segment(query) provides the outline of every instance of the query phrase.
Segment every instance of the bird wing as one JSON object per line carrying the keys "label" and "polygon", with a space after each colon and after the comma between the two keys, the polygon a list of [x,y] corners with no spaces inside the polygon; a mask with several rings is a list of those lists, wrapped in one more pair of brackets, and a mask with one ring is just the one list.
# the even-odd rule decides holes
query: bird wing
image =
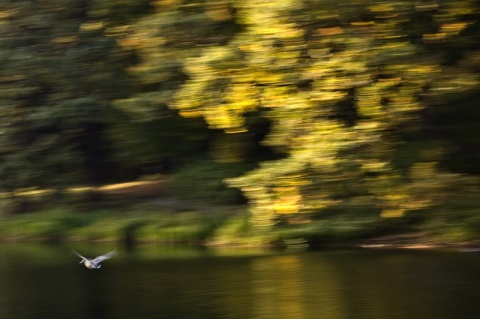
{"label": "bird wing", "polygon": [[81,255],[77,252],[73,250],[74,255],[75,254],[83,260],[86,259],[85,257]]}
{"label": "bird wing", "polygon": [[96,264],[100,263],[105,260],[111,258],[117,254],[115,250],[113,251],[112,251],[103,255],[98,256],[91,260],[92,263]]}

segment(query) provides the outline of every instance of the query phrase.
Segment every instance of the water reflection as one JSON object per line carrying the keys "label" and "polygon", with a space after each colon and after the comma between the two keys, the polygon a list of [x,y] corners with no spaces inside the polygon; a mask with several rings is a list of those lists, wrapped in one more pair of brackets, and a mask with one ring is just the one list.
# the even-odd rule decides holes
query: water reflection
{"label": "water reflection", "polygon": [[253,278],[252,283],[254,294],[252,299],[254,312],[253,317],[258,319],[281,318],[301,319],[314,317],[320,313],[315,313],[314,309],[319,309],[321,313],[328,313],[330,319],[345,318],[342,308],[340,294],[341,286],[337,280],[335,271],[328,262],[322,262],[322,257],[313,268],[305,260],[304,255],[288,255],[255,260],[252,262]]}
{"label": "water reflection", "polygon": [[[89,270],[78,264],[78,260],[70,254],[71,247],[25,245],[0,245],[1,258],[0,263],[0,318],[50,318],[84,318],[141,319],[145,318],[206,319],[218,318],[237,319],[251,318],[256,319],[378,319],[391,318],[446,319],[476,318],[476,302],[479,298],[480,275],[477,270],[480,265],[480,254],[451,252],[373,251],[345,251],[306,253],[274,253],[262,254],[258,251],[248,255],[245,250],[237,254],[194,249],[182,250],[148,246],[129,252],[122,252],[98,270]],[[74,247],[93,255],[110,247],[93,246]]]}

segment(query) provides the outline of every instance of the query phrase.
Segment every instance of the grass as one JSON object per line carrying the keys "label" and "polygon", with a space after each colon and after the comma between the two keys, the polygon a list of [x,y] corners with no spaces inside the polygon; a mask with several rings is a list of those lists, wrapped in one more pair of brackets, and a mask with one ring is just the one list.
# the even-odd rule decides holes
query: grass
{"label": "grass", "polygon": [[162,210],[143,212],[132,210],[119,211],[115,210],[101,210],[87,213],[83,213],[66,208],[57,208],[53,210],[12,216],[0,216],[0,231],[2,239],[16,240],[63,241],[119,241],[132,240],[142,242],[201,242],[212,233],[214,228],[221,225],[224,217],[216,215],[206,215],[199,212],[174,212]]}

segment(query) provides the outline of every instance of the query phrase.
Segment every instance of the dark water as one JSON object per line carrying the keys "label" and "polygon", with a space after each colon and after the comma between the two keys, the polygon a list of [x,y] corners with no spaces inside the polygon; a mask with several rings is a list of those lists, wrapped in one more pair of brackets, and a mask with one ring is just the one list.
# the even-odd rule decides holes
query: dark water
{"label": "dark water", "polygon": [[70,252],[73,247],[88,255],[106,252],[113,247],[89,246],[79,247],[75,245],[64,247],[18,244],[14,245],[0,245],[0,319],[27,318],[69,319],[84,318],[141,319],[145,318],[206,319],[224,318],[229,319],[394,319],[398,318],[445,319],[477,318],[480,299],[480,253],[471,253],[428,251],[342,251],[270,253],[252,253],[236,252],[224,253],[168,249],[152,246],[143,247],[131,252],[119,250],[119,256],[105,262],[100,270],[85,269]]}

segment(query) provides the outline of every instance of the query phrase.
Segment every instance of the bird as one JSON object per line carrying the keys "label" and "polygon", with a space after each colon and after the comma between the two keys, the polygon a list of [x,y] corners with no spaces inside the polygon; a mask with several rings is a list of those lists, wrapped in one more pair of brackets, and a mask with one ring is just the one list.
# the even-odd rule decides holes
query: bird
{"label": "bird", "polygon": [[114,257],[117,254],[115,250],[112,251],[102,255],[96,257],[92,259],[89,259],[81,255],[77,252],[73,250],[73,251],[76,255],[82,259],[79,263],[84,263],[85,267],[89,269],[98,269],[102,266],[101,265],[100,263],[107,259]]}

